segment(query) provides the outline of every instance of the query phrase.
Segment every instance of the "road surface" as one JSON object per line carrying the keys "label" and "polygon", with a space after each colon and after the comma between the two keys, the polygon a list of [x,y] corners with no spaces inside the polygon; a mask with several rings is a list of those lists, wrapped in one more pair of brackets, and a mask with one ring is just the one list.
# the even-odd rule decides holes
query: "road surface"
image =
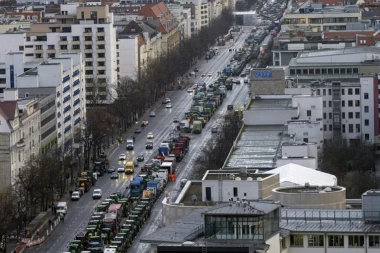
{"label": "road surface", "polygon": [[[127,186],[132,177],[120,172],[120,179],[111,181],[109,173],[100,178],[95,186],[78,201],[68,203],[68,212],[64,222],[60,224],[42,245],[26,249],[24,253],[59,253],[67,251],[69,243],[75,236],[76,232],[85,229],[89,219],[95,208],[102,200],[92,200],[92,191],[97,188],[103,189],[103,200],[114,192],[125,192]],[[139,134],[131,134],[129,137],[135,136],[136,140],[134,147],[135,151],[126,151],[126,145],[125,141],[109,155],[110,165],[116,168],[118,167],[118,158],[120,154],[127,154],[127,160],[133,160],[138,154],[144,154],[146,161],[154,156],[158,146],[163,140],[167,138],[174,127],[173,122],[174,118],[183,119],[184,113],[190,109],[192,102],[192,95],[184,89],[171,92],[169,96],[173,107],[167,110],[161,103],[162,99],[157,103],[154,109],[156,116],[153,118],[149,118],[149,113],[145,114],[141,120],[148,120],[150,124]],[[240,85],[235,84],[232,91],[228,91],[227,97],[217,111],[200,135],[191,135],[190,150],[177,171],[177,181],[169,183],[166,190],[170,193],[170,196],[175,196],[180,189],[179,184],[180,179],[189,177],[195,161],[200,155],[201,149],[211,137],[211,127],[217,118],[219,118],[226,113],[227,104],[234,104],[235,108],[239,102],[242,106],[248,99],[248,89],[242,80]],[[213,83],[218,77],[216,72],[221,71],[228,64],[233,53],[229,52],[228,48],[220,48],[218,56],[208,61],[204,60],[200,60],[196,66],[199,70],[197,77],[190,80],[194,83],[200,81],[204,81],[207,85]],[[139,243],[139,238],[155,231],[161,225],[161,198],[154,207],[151,215],[138,235],[128,252],[145,252],[149,250],[149,245],[145,244]],[[154,149],[147,151],[145,148],[146,136],[148,132],[154,132]],[[244,40],[251,29],[246,28],[245,32],[240,36],[236,40],[231,46],[234,48],[240,48],[243,44]],[[201,77],[201,73],[209,73],[210,71],[214,74],[210,77]],[[135,171],[136,176],[139,171]]]}

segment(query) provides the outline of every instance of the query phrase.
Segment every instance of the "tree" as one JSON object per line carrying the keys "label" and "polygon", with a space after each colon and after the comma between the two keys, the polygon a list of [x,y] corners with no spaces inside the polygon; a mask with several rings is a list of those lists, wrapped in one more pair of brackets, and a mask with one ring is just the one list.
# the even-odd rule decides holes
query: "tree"
{"label": "tree", "polygon": [[342,185],[346,187],[346,198],[355,199],[361,198],[361,195],[365,192],[370,189],[378,189],[380,185],[378,182],[378,178],[377,178],[373,176],[369,173],[364,173],[360,171],[351,171],[346,174],[342,183]]}
{"label": "tree", "polygon": [[[321,161],[320,166],[321,171],[331,174],[336,176],[339,184],[350,190],[346,191],[348,196],[360,196],[365,191],[372,188],[375,184],[371,175],[374,172],[376,159],[374,146],[363,142],[359,140],[348,145],[347,144],[347,139],[342,141],[337,141],[330,144],[325,144],[324,146],[319,160]],[[359,179],[365,181],[358,181]]]}
{"label": "tree", "polygon": [[98,106],[109,102],[109,100],[113,98],[113,94],[111,94],[110,84],[105,80],[101,79],[94,79],[90,82],[86,83],[86,99],[87,105],[96,106]]}
{"label": "tree", "polygon": [[13,201],[15,200],[13,193],[11,189],[6,189],[2,192],[0,192],[0,242],[4,242],[5,244],[3,247],[0,247],[0,252],[6,252],[6,242],[5,238],[6,238],[8,234],[11,229],[11,227],[15,222],[15,220],[17,224],[16,218],[18,221],[21,216],[17,213],[17,202]]}
{"label": "tree", "polygon": [[208,170],[216,170],[221,169],[223,165],[228,154],[233,146],[239,132],[242,126],[242,122],[240,118],[237,114],[233,114],[225,117],[223,122],[220,127],[220,131],[215,138],[210,139],[205,146],[202,151],[202,156],[197,160],[196,165],[195,173],[192,174],[193,179],[199,180],[204,174]]}

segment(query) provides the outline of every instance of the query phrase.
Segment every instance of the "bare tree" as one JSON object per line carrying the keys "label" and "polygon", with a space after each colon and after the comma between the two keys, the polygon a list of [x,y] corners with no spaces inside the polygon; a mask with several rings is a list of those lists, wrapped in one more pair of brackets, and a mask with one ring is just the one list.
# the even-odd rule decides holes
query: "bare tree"
{"label": "bare tree", "polygon": [[6,238],[10,232],[11,226],[14,222],[16,223],[21,220],[22,216],[17,213],[17,208],[16,210],[17,202],[15,202],[15,198],[11,189],[6,189],[2,192],[0,192],[0,242],[5,245],[2,245],[2,248],[0,248],[0,252],[6,252]]}
{"label": "bare tree", "polygon": [[110,97],[112,100],[113,94],[111,92],[110,86],[113,86],[106,81],[107,80],[99,79],[93,79],[92,82],[86,83],[86,101],[88,105],[95,106],[103,105],[104,104],[108,104]]}

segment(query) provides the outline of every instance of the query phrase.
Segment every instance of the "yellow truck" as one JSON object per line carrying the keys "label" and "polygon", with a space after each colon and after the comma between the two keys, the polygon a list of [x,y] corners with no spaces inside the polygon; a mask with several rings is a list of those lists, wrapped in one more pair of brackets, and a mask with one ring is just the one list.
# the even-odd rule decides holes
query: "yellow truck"
{"label": "yellow truck", "polygon": [[134,172],[134,165],[133,161],[130,161],[126,163],[125,166],[125,173],[128,174],[133,174]]}

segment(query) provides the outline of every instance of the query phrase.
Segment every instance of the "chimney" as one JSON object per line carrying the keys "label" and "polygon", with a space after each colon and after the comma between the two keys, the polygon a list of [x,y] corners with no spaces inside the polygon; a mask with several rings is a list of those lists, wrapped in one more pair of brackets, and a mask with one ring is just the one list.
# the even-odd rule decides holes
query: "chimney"
{"label": "chimney", "polygon": [[18,99],[18,90],[16,89],[5,89],[4,92],[4,97],[3,101],[17,101]]}

